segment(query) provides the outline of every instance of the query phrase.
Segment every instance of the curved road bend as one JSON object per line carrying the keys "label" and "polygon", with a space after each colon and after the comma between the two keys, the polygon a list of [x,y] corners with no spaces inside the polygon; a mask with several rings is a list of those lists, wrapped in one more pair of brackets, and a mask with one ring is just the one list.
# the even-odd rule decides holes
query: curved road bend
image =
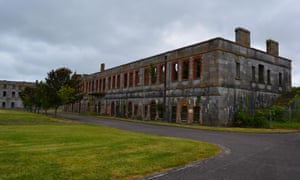
{"label": "curved road bend", "polygon": [[130,122],[114,120],[107,120],[94,117],[74,115],[75,114],[57,114],[60,116],[88,123],[95,124],[137,132],[166,136],[185,138],[208,141],[220,145],[224,151],[221,154],[215,157],[192,164],[184,166],[165,172],[146,177],[143,179],[185,179],[192,180],[196,179],[229,180],[285,180],[300,180],[300,133],[282,134],[264,134],[236,133],[212,131],[173,127],[157,125]]}

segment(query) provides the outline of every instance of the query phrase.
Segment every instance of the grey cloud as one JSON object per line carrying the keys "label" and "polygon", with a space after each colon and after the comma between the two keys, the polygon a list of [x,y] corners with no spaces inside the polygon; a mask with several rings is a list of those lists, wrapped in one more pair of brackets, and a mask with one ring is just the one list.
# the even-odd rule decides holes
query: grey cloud
{"label": "grey cloud", "polygon": [[[234,41],[234,27],[239,26],[247,28],[251,31],[253,46],[264,49],[266,39],[271,38],[280,42],[281,54],[295,60],[296,66],[300,57],[298,50],[300,48],[297,38],[300,27],[298,22],[300,9],[299,2],[291,0],[284,1],[274,0],[265,2],[256,0],[251,1],[243,0],[188,0],[151,0],[128,0],[124,1],[114,0],[107,1],[95,0],[84,1],[80,0],[68,0],[64,1],[58,0],[0,0],[0,58],[9,62],[4,66],[0,66],[0,72],[10,68],[10,76],[5,73],[0,73],[0,78],[10,78],[43,79],[49,70],[62,66],[66,66],[80,73],[92,73],[98,70],[100,63],[105,62],[108,68],[114,66],[182,46],[205,40],[218,35]],[[300,84],[300,80],[294,81]]]}

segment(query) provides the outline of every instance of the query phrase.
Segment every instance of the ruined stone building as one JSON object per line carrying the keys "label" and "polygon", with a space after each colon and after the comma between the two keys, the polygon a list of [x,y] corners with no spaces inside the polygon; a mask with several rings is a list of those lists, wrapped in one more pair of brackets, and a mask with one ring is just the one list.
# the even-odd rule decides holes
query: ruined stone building
{"label": "ruined stone building", "polygon": [[25,89],[25,87],[31,87],[35,85],[34,83],[28,82],[10,81],[0,80],[0,109],[21,109],[23,108],[23,104],[21,99],[19,95],[19,93]]}
{"label": "ruined stone building", "polygon": [[251,113],[256,107],[270,105],[277,97],[291,89],[291,60],[279,56],[279,43],[272,40],[266,40],[266,51],[259,50],[251,47],[250,31],[239,27],[235,31],[235,41],[217,38],[166,52],[105,70],[102,63],[100,72],[82,76],[80,89],[84,96],[83,101],[67,106],[66,110],[77,112],[87,111],[116,116],[147,120],[158,120],[181,123],[197,123],[205,125],[215,125],[224,126],[231,125],[239,107],[248,108]]}

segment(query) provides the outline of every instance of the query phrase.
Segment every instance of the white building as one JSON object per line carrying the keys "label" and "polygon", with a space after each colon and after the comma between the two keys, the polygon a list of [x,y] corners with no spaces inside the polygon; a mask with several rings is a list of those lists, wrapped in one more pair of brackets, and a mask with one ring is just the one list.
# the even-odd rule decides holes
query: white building
{"label": "white building", "polygon": [[23,108],[23,104],[19,94],[25,89],[24,88],[29,86],[33,86],[36,84],[31,82],[26,82],[10,81],[0,80],[0,109],[19,109]]}

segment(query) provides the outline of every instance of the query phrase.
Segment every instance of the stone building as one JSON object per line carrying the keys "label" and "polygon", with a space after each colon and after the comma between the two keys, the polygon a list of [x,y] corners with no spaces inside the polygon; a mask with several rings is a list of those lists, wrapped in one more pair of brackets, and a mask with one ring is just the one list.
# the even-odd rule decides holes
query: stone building
{"label": "stone building", "polygon": [[0,109],[21,109],[23,108],[23,104],[19,94],[24,88],[29,86],[30,87],[35,85],[34,83],[26,82],[10,81],[0,80]]}
{"label": "stone building", "polygon": [[159,120],[180,123],[196,123],[207,125],[228,126],[232,124],[236,113],[239,108],[248,108],[250,112],[261,106],[269,105],[280,95],[291,90],[291,60],[279,56],[279,43],[272,40],[266,40],[266,51],[259,50],[251,47],[250,32],[242,28],[236,28],[235,33],[236,40],[232,41],[221,38],[217,38],[166,52],[106,70],[102,63],[100,72],[82,76],[80,89],[84,96],[83,101],[67,106],[66,110],[77,112],[87,111],[114,116],[133,118],[144,120]]}

